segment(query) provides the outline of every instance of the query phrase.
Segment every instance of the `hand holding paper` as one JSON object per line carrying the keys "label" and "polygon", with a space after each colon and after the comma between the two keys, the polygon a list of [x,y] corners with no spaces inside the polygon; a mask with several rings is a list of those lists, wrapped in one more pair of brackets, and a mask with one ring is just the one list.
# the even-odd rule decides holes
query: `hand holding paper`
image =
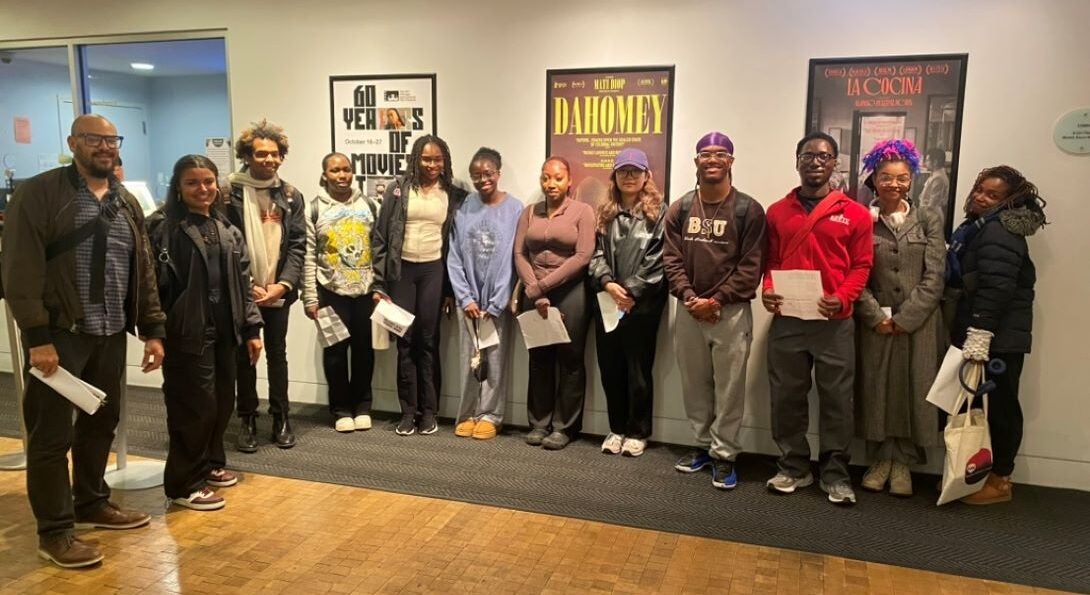
{"label": "hand holding paper", "polygon": [[145,340],[144,355],[142,363],[142,370],[145,374],[158,369],[162,366],[164,355],[164,349],[161,339],[151,339]]}
{"label": "hand holding paper", "polygon": [[597,292],[597,299],[605,332],[609,333],[616,329],[620,320],[623,316],[624,312],[620,310],[614,298],[606,291]]}
{"label": "hand holding paper", "polygon": [[415,319],[414,315],[396,305],[391,301],[384,299],[380,299],[377,303],[370,319],[376,323],[397,335],[403,337]]}
{"label": "hand holding paper", "polygon": [[62,367],[58,367],[53,375],[47,376],[37,368],[31,368],[30,373],[59,394],[67,399],[87,413],[93,415],[100,407],[106,395],[103,391],[81,380]]}
{"label": "hand holding paper", "polygon": [[315,321],[318,328],[318,336],[320,344],[324,348],[337,344],[349,338],[350,334],[346,326],[331,306],[327,306],[319,309],[316,314]]}
{"label": "hand holding paper", "polygon": [[564,325],[559,310],[550,306],[547,310],[547,317],[543,319],[536,310],[525,312],[517,317],[527,349],[561,343],[571,343],[570,338]]}
{"label": "hand holding paper", "polygon": [[819,304],[824,298],[824,292],[821,281],[820,272],[815,270],[773,270],[771,274],[776,294],[782,297],[782,302],[779,308],[779,313],[784,316],[789,316],[806,320],[824,320],[828,318],[819,311]]}
{"label": "hand holding paper", "polygon": [[[476,333],[477,337],[477,348],[483,350],[498,345],[499,341],[498,331],[492,318],[487,316],[475,320],[466,317],[464,321],[470,334]],[[474,330],[474,322],[476,322],[476,330]]]}

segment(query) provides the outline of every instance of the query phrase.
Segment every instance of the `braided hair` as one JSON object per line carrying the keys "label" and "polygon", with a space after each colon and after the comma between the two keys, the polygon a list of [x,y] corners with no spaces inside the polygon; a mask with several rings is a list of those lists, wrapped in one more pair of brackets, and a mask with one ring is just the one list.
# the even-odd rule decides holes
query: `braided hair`
{"label": "braided hair", "polygon": [[424,135],[415,140],[406,169],[405,181],[409,189],[421,189],[421,180],[420,161],[423,149],[429,143],[437,146],[443,154],[443,170],[440,174],[439,179],[440,186],[444,190],[449,190],[452,186],[452,171],[449,146],[440,137],[433,135]]}
{"label": "braided hair", "polygon": [[1007,196],[1000,208],[1025,208],[1040,214],[1042,218],[1042,224],[1049,223],[1044,218],[1044,209],[1048,203],[1040,196],[1038,188],[1017,170],[1011,166],[1000,165],[994,167],[986,168],[979,173],[965,202],[964,211],[969,216],[973,192],[985,179],[994,178],[1002,180],[1009,188]]}

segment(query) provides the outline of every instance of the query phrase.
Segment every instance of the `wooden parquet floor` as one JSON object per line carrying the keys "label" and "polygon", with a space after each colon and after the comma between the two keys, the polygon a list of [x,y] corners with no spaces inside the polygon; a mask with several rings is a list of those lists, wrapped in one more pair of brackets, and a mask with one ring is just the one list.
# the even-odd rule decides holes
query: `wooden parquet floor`
{"label": "wooden parquet floor", "polygon": [[[101,566],[83,570],[63,570],[37,558],[35,526],[26,497],[24,472],[0,472],[0,593],[291,593],[506,593],[549,594],[572,593],[890,593],[894,594],[1039,593],[1052,591],[826,556],[462,503],[252,474],[224,492],[229,505],[218,512],[198,512],[166,507],[161,489],[114,493],[114,502],[152,513],[151,526],[129,531],[82,531],[80,537],[97,544],[107,557]],[[18,451],[18,441],[0,438],[0,454]]]}

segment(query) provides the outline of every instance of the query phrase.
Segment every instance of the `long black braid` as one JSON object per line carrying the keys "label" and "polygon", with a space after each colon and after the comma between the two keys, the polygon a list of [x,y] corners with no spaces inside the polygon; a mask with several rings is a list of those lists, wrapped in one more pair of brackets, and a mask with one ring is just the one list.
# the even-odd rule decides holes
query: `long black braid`
{"label": "long black braid", "polygon": [[411,189],[420,189],[421,185],[420,170],[419,164],[423,148],[430,143],[438,146],[443,155],[444,166],[439,178],[439,182],[443,190],[449,190],[452,186],[452,173],[450,151],[447,143],[437,136],[433,135],[424,135],[415,140],[406,169],[405,181]]}

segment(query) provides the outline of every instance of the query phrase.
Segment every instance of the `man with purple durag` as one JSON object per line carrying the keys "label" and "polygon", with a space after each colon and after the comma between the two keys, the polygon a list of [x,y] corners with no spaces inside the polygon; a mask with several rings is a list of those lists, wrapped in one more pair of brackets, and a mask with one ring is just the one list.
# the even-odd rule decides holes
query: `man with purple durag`
{"label": "man with purple durag", "polygon": [[697,141],[695,158],[697,186],[670,205],[665,216],[665,245],[663,259],[670,291],[680,302],[675,319],[674,342],[681,374],[684,406],[699,448],[677,462],[674,469],[691,474],[711,465],[713,487],[730,490],[738,484],[734,462],[742,447],[737,440],[743,417],[747,366],[752,338],[751,304],[761,280],[766,226],[765,214],[759,202],[732,186],[733,143],[726,134],[710,132]]}

